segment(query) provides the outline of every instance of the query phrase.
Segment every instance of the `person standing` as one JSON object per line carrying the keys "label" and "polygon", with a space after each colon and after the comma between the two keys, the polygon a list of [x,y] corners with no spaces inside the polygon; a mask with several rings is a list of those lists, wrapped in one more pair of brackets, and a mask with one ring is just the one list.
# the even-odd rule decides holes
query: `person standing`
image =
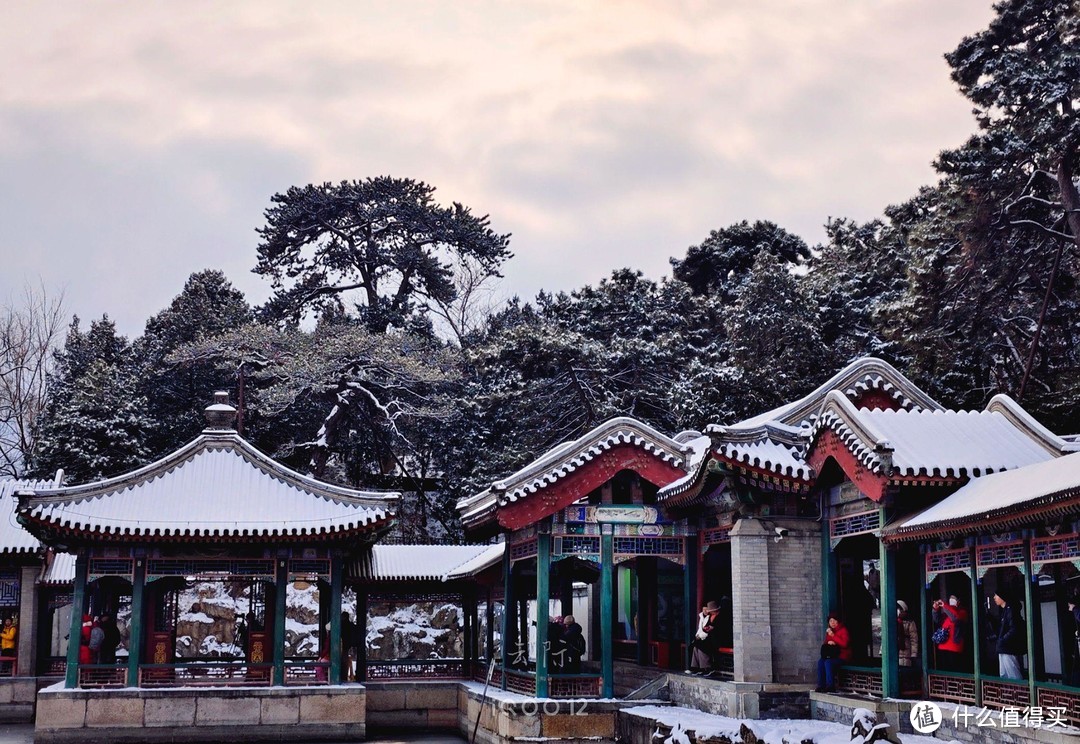
{"label": "person standing", "polygon": [[850,661],[853,655],[850,646],[850,633],[835,613],[829,613],[824,639],[821,649],[821,657],[818,662],[817,675],[817,692],[835,692],[837,685],[839,668],[846,661]]}
{"label": "person standing", "polygon": [[719,625],[720,608],[715,601],[709,601],[703,608],[698,617],[698,624],[694,639],[691,643],[692,652],[689,673],[702,674],[710,672],[715,667],[715,660],[719,647],[719,636],[721,632]]}
{"label": "person standing", "polygon": [[13,661],[17,655],[17,646],[16,642],[17,634],[17,627],[12,617],[6,617],[3,622],[3,626],[0,630],[0,657],[6,657],[6,659],[12,659],[12,661],[5,660],[4,664],[6,673],[13,675],[15,667],[15,661]]}
{"label": "person standing", "polygon": [[101,625],[101,617],[99,616],[92,621],[90,637],[88,644],[92,664],[101,664],[101,658],[102,646],[104,641],[105,635],[104,631]]}
{"label": "person standing", "polygon": [[116,652],[121,640],[121,636],[119,628],[114,617],[108,613],[103,613],[99,620],[99,625],[102,631],[103,636],[99,650],[99,663],[104,664],[116,664]]}
{"label": "person standing", "polygon": [[917,666],[919,650],[919,637],[917,625],[909,616],[907,603],[903,600],[897,600],[897,607],[899,665],[903,667],[912,667]]}
{"label": "person standing", "polygon": [[966,644],[968,613],[961,605],[957,595],[950,595],[947,604],[940,599],[933,602],[933,619],[936,628],[944,631],[945,639],[937,644],[939,668],[944,671],[964,671],[964,655]]}
{"label": "person standing", "polygon": [[1000,621],[996,647],[999,663],[999,673],[1002,678],[1020,679],[1024,678],[1022,659],[1027,649],[1026,633],[1020,619],[1015,602],[1005,595],[1005,590],[1000,590],[994,594],[993,600],[1000,610]]}

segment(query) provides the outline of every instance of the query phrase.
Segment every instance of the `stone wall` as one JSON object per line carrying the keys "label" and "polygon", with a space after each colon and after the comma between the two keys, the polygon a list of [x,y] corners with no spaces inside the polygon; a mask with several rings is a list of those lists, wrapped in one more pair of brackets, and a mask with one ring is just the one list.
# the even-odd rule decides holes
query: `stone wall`
{"label": "stone wall", "polygon": [[38,693],[35,742],[78,742],[87,744],[126,741],[211,741],[294,740],[362,741],[365,737],[365,690],[361,685],[317,688],[260,688],[214,689],[185,688],[152,690],[71,690],[48,688]]}
{"label": "stone wall", "polygon": [[36,679],[31,677],[0,678],[0,723],[28,722],[32,721],[34,716],[36,689]]}
{"label": "stone wall", "polygon": [[459,702],[459,683],[452,681],[380,682],[366,683],[366,698],[367,724],[369,732],[390,731],[403,729],[446,730],[457,730],[459,726],[458,706]]}
{"label": "stone wall", "polygon": [[739,718],[768,719],[793,718],[805,718],[809,716],[809,690],[787,685],[768,683],[739,683],[684,675],[670,674],[667,681],[668,697],[673,704],[694,709],[711,714]]}

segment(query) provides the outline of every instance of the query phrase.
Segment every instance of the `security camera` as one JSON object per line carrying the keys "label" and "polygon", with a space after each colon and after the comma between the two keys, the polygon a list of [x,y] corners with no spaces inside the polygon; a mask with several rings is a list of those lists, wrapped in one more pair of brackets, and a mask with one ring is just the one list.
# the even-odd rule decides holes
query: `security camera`
{"label": "security camera", "polygon": [[774,528],[777,538],[777,539],[781,539],[788,535],[789,530],[787,528],[779,527]]}

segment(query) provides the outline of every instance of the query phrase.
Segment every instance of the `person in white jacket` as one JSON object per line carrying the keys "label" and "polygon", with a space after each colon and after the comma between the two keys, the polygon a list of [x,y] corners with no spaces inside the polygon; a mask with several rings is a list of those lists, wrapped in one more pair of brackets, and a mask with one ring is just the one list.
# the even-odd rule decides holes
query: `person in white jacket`
{"label": "person in white jacket", "polygon": [[713,668],[715,655],[719,646],[718,633],[719,607],[715,601],[709,601],[703,608],[698,617],[698,625],[691,646],[692,650],[691,667],[687,672],[695,674],[702,674],[710,672]]}

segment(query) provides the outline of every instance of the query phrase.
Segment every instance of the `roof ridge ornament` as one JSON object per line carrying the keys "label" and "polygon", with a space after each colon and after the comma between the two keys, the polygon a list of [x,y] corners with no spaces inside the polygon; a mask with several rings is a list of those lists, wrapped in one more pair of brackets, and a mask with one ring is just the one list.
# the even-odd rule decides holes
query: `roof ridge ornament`
{"label": "roof ridge ornament", "polygon": [[215,391],[214,396],[214,403],[203,410],[207,423],[206,432],[236,432],[235,423],[237,416],[237,409],[229,404],[229,395],[227,391]]}

